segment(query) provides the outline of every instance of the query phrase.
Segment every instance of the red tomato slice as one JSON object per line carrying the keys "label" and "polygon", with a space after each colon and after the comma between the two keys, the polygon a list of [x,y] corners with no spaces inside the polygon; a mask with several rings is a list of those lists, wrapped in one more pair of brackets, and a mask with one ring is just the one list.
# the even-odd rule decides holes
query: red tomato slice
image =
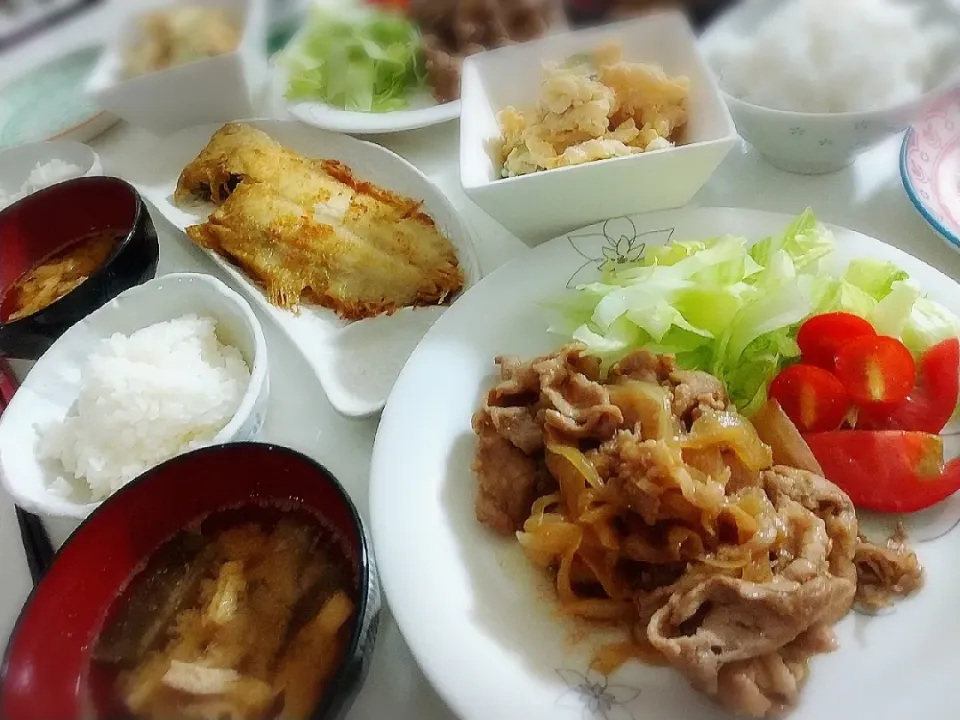
{"label": "red tomato slice", "polygon": [[904,400],[913,388],[916,377],[915,363],[909,350],[898,339],[882,336],[862,336],[846,343],[838,350],[833,372],[856,403],[896,403]]}
{"label": "red tomato slice", "polygon": [[927,350],[918,363],[916,385],[904,401],[897,404],[865,407],[858,414],[857,429],[919,431],[937,434],[941,432],[954,414],[960,395],[960,339],[952,338],[941,342]]}
{"label": "red tomato slice", "polygon": [[876,331],[868,321],[858,316],[843,312],[834,312],[811,317],[802,324],[797,335],[797,342],[800,348],[802,361],[829,370],[833,369],[837,352],[843,345],[857,337],[866,336],[876,336]]}
{"label": "red tomato slice", "polygon": [[769,387],[768,396],[778,402],[783,410],[801,432],[820,432],[838,429],[845,418],[850,407],[850,400],[843,386],[833,375],[821,368],[800,363],[789,367],[778,374]]}
{"label": "red tomato slice", "polygon": [[857,507],[887,513],[907,513],[919,511],[935,505],[960,489],[960,457],[943,466],[943,445],[940,436],[925,433],[893,431],[842,430],[831,432],[806,434],[804,438],[824,471],[824,476],[845,491]]}

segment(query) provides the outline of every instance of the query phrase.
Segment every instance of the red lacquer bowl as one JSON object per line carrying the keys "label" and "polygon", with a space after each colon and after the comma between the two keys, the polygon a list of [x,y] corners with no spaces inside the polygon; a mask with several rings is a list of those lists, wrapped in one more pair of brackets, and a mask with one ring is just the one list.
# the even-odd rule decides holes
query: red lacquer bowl
{"label": "red lacquer bowl", "polygon": [[0,718],[7,720],[79,720],[89,706],[84,676],[95,639],[106,614],[133,573],[166,540],[193,521],[220,509],[253,501],[304,509],[318,515],[343,537],[352,552],[358,580],[357,619],[344,661],[309,720],[327,720],[344,717],[364,678],[374,646],[380,606],[380,595],[375,570],[359,515],[341,486],[324,467],[292,449],[257,443],[238,443],[205,448],[173,459],[142,475],[102,504],[69,538],[26,603],[13,630],[0,673]]}
{"label": "red lacquer bowl", "polygon": [[[8,291],[22,275],[54,254],[93,232],[111,230],[122,234],[123,238],[101,268],[77,287],[39,312],[9,323],[0,323],[0,354],[8,357],[32,360],[38,359],[68,328],[124,291],[155,277],[159,258],[159,246],[156,230],[143,200],[133,187],[119,178],[98,176],[72,179],[36,192],[0,211],[0,298],[5,298]],[[0,317],[6,317],[5,308],[0,304]]]}

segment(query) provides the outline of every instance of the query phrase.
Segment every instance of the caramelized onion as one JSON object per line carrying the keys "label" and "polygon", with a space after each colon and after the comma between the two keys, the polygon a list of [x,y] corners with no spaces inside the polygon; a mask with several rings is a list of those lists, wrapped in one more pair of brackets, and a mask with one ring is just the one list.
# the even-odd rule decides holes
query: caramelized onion
{"label": "caramelized onion", "polygon": [[639,424],[641,437],[645,440],[672,439],[677,435],[677,428],[671,410],[671,395],[666,389],[655,383],[640,381],[630,381],[608,386],[611,403],[619,408],[623,415],[625,424],[631,428]]}
{"label": "caramelized onion", "polygon": [[773,461],[771,449],[761,441],[753,425],[737,413],[728,411],[720,412],[706,410],[693,423],[690,431],[681,441],[683,448],[706,449],[715,446],[722,446],[733,451],[747,469],[756,472],[772,467]]}
{"label": "caramelized onion", "polygon": [[774,463],[806,470],[822,476],[823,471],[809,447],[794,424],[782,409],[777,401],[770,399],[750,418],[759,438],[771,448]]}

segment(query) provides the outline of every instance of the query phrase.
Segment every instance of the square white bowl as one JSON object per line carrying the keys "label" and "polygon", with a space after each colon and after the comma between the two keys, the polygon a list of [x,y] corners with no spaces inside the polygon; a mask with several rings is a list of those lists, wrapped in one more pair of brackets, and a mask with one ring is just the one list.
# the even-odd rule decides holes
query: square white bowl
{"label": "square white bowl", "polygon": [[[613,217],[678,207],[688,203],[738,141],[734,124],[715,80],[697,46],[694,34],[684,13],[667,10],[619,23],[552,36],[467,57],[463,66],[460,148],[461,184],[468,197],[527,244],[534,245],[565,232]],[[540,93],[543,62],[559,62],[609,41],[620,41],[625,61],[653,63],[662,67],[668,75],[685,75],[690,79],[689,114],[685,143],[677,147],[502,179],[489,153],[490,142],[500,136],[496,113],[510,104],[522,110],[535,107]]]}
{"label": "square white bowl", "polygon": [[224,8],[241,29],[239,46],[232,52],[191,62],[128,79],[123,76],[123,48],[137,37],[139,13],[128,18],[115,38],[107,48],[87,82],[86,91],[99,102],[102,108],[134,125],[158,135],[166,135],[184,128],[206,123],[223,122],[254,116],[257,96],[267,76],[265,0],[188,0],[182,3]]}

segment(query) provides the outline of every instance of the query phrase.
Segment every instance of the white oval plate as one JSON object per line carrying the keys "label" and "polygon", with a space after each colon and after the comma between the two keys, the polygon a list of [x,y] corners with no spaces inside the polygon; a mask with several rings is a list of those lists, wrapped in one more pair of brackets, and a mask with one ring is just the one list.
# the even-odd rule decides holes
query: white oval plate
{"label": "white oval plate", "polygon": [[[282,101],[286,110],[296,119],[308,125],[322,129],[358,135],[392,133],[423,128],[455,120],[460,116],[461,105],[460,100],[439,104],[428,91],[421,91],[410,97],[410,106],[405,109],[379,113],[342,110],[319,102],[296,102]],[[281,88],[285,87],[286,81],[281,72]]]}
{"label": "white oval plate", "polygon": [[[676,671],[630,663],[611,677],[598,676],[587,669],[595,636],[576,643],[554,615],[553,590],[538,571],[528,564],[515,540],[496,537],[474,520],[475,481],[470,466],[475,444],[469,420],[493,381],[497,354],[535,355],[556,349],[563,340],[546,332],[551,316],[539,303],[556,297],[566,286],[592,279],[604,258],[635,257],[647,245],[733,233],[755,239],[782,232],[792,217],[757,211],[709,208],[656,213],[609,221],[546,243],[497,270],[461,298],[427,334],[404,368],[382,415],[371,466],[371,525],[381,576],[389,603],[404,635],[425,674],[456,713],[465,720],[725,720],[732,717],[692,690]],[[882,617],[849,616],[838,627],[841,649],[812,661],[810,679],[790,720],[889,720],[960,717],[960,695],[953,691],[960,668],[956,598],[960,589],[960,530],[916,547],[929,575],[921,594],[899,605],[894,614]],[[834,228],[837,237],[836,270],[855,257],[889,258],[912,275],[938,301],[960,314],[960,287],[944,275],[899,250],[855,232]],[[960,514],[960,493],[923,517],[910,520],[912,535],[940,535]]]}
{"label": "white oval plate", "polygon": [[[379,413],[403,364],[419,340],[445,308],[403,308],[395,314],[350,323],[339,319],[330,309],[304,305],[299,316],[271,305],[258,287],[241,270],[211,251],[203,251],[215,264],[228,274],[251,300],[274,319],[304,354],[337,412],[352,417],[363,417]],[[445,196],[415,167],[392,152],[368,142],[311,128],[292,120],[259,120],[250,122],[283,145],[304,156],[339,160],[351,167],[358,177],[411,198],[422,199],[425,212],[430,215],[456,248],[468,287],[480,278],[479,266],[468,231]],[[203,149],[220,123],[189,128],[164,139],[125,175],[157,210],[179,229],[205,221],[213,205],[181,208],[174,204],[173,195],[180,172]],[[185,235],[183,241],[193,246]]]}
{"label": "white oval plate", "polygon": [[903,141],[900,158],[900,172],[903,185],[909,198],[919,213],[952,249],[960,251],[960,89],[938,103],[907,131]]}

